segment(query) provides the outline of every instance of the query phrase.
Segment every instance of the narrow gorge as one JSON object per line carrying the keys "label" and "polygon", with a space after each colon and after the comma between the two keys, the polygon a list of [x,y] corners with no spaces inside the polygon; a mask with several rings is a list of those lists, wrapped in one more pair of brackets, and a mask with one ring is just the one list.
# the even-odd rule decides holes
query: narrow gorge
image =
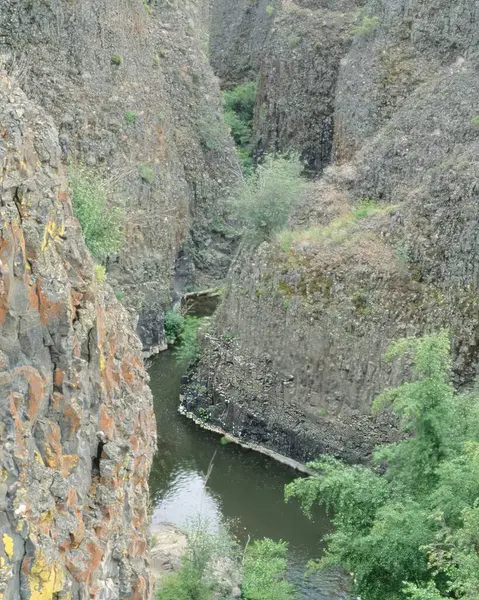
{"label": "narrow gorge", "polygon": [[[479,591],[478,467],[479,415],[475,386],[479,368],[479,2],[469,0],[0,0],[0,407],[0,600],[276,600],[362,598],[366,600],[475,600]],[[326,570],[305,580],[306,562],[322,556]],[[405,535],[387,538],[400,521]],[[283,466],[251,449],[285,460]]]}

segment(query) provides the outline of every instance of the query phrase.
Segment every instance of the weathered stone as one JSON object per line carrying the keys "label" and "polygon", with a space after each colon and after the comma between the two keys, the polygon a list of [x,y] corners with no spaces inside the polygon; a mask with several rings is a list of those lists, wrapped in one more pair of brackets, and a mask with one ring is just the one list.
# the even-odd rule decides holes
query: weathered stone
{"label": "weathered stone", "polygon": [[[21,600],[103,598],[107,600],[148,599],[150,592],[146,537],[147,533],[148,473],[155,442],[155,421],[138,339],[130,328],[128,316],[109,287],[96,282],[92,262],[72,210],[59,157],[58,135],[50,118],[37,108],[4,74],[0,74],[0,381],[0,599]],[[120,542],[127,551],[113,557],[113,547]],[[132,473],[132,463],[140,466]]]}

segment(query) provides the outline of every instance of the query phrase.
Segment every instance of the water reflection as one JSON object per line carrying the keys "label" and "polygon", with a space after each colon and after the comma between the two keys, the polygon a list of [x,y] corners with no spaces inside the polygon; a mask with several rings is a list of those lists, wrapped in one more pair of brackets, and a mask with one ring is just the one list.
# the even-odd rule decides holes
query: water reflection
{"label": "water reflection", "polygon": [[[243,449],[233,444],[221,446],[217,435],[204,431],[177,412],[182,370],[175,362],[170,353],[163,353],[155,359],[150,369],[151,385],[154,394],[159,441],[150,481],[151,492],[155,506],[153,523],[168,522],[184,527],[197,519],[198,515],[214,529],[224,520],[232,523],[233,533],[241,540],[269,537],[288,541],[291,575],[300,586],[303,598],[332,599],[344,597],[342,582],[336,573],[318,575],[311,583],[304,582],[303,575],[307,561],[320,556],[322,549],[320,539],[331,527],[325,512],[317,510],[311,522],[303,516],[297,504],[284,502],[284,485],[297,476],[292,470],[263,455]],[[205,487],[206,475],[213,460],[213,466]]]}

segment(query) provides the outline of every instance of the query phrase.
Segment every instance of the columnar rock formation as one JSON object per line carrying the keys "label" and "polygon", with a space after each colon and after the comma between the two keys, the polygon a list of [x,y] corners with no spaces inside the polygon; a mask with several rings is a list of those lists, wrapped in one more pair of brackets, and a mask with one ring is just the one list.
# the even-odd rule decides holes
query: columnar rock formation
{"label": "columnar rock formation", "polygon": [[[408,367],[393,369],[382,357],[392,339],[448,327],[453,338],[455,382],[462,387],[474,382],[479,367],[479,325],[477,299],[479,290],[477,229],[479,225],[478,179],[479,175],[479,4],[473,0],[406,1],[370,0],[350,30],[351,45],[328,46],[335,33],[325,13],[334,3],[312,0],[308,2],[283,2],[274,19],[275,38],[289,36],[291,22],[310,23],[313,30],[295,40],[303,56],[312,51],[313,40],[325,40],[316,63],[296,61],[292,48],[288,65],[290,82],[303,80],[303,68],[312,69],[309,80],[329,68],[331,55],[339,52],[337,77],[324,98],[322,87],[312,92],[304,86],[311,107],[329,104],[333,110],[329,138],[333,163],[324,172],[290,226],[298,230],[288,243],[273,242],[239,258],[231,273],[230,284],[212,330],[206,335],[198,377],[207,384],[209,394],[196,400],[222,427],[304,460],[326,451],[356,460],[367,457],[376,443],[396,437],[390,421],[371,416],[371,401],[385,387],[403,381]],[[267,62],[259,68],[265,97],[275,96],[280,66]],[[349,23],[351,3],[345,2],[335,13],[339,29]],[[304,111],[304,130],[314,130],[317,124],[313,112]],[[311,11],[310,20],[302,19],[304,10]]]}
{"label": "columnar rock formation", "polygon": [[51,118],[29,101],[13,82],[1,74],[0,79],[0,477],[0,598],[7,600],[97,599],[142,600],[150,597],[147,551],[148,499],[148,475],[156,437],[151,398],[141,356],[141,344],[130,328],[128,315],[109,287],[95,281],[93,264],[84,242],[78,222],[74,219],[62,164],[58,135]]}

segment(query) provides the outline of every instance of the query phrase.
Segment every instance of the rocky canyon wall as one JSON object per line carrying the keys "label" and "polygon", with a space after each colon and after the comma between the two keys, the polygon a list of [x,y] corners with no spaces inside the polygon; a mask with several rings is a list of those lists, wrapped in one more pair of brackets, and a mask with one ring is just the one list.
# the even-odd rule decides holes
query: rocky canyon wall
{"label": "rocky canyon wall", "polygon": [[114,204],[123,207],[127,215],[125,245],[118,255],[110,257],[108,268],[109,280],[116,291],[125,294],[125,301],[133,314],[139,314],[138,330],[146,349],[163,345],[163,312],[186,286],[197,285],[208,286],[225,276],[234,239],[225,232],[225,201],[240,173],[232,142],[221,117],[219,89],[207,59],[207,6],[203,0],[116,0],[48,1],[1,0],[0,5],[0,54],[9,70],[16,74],[28,96],[46,109],[59,129],[63,161],[86,166],[104,179]]}
{"label": "rocky canyon wall", "polygon": [[[350,45],[338,44],[338,74],[325,99],[320,88],[308,97],[311,107],[330,103],[332,116],[329,141],[334,161],[311,187],[309,195],[290,225],[294,233],[262,245],[258,251],[245,251],[232,268],[229,287],[212,329],[205,335],[196,384],[186,398],[190,408],[203,407],[202,415],[238,434],[305,461],[325,451],[354,460],[366,459],[377,442],[395,439],[394,420],[371,415],[371,402],[386,386],[401,383],[410,371],[406,363],[394,367],[382,358],[392,339],[448,328],[452,334],[455,384],[463,387],[475,382],[479,363],[478,278],[477,268],[479,209],[477,182],[479,174],[479,76],[479,5],[472,0],[449,2],[375,0],[367,3],[350,30]],[[288,11],[325,10],[323,2],[285,3]],[[331,29],[327,20],[315,22],[315,39],[330,39]],[[315,129],[318,118],[306,111],[304,129]],[[321,69],[327,62],[320,55],[316,67],[306,61],[305,68]],[[265,67],[271,81],[276,77],[275,68]]]}
{"label": "rocky canyon wall", "polygon": [[57,131],[50,116],[33,104],[4,73],[0,74],[0,418],[0,598],[7,600],[97,599],[142,600],[150,597],[148,558],[148,475],[156,438],[154,414],[142,358],[140,341],[130,327],[129,316],[106,284],[96,282],[92,260],[86,248],[78,222],[73,217]]}

